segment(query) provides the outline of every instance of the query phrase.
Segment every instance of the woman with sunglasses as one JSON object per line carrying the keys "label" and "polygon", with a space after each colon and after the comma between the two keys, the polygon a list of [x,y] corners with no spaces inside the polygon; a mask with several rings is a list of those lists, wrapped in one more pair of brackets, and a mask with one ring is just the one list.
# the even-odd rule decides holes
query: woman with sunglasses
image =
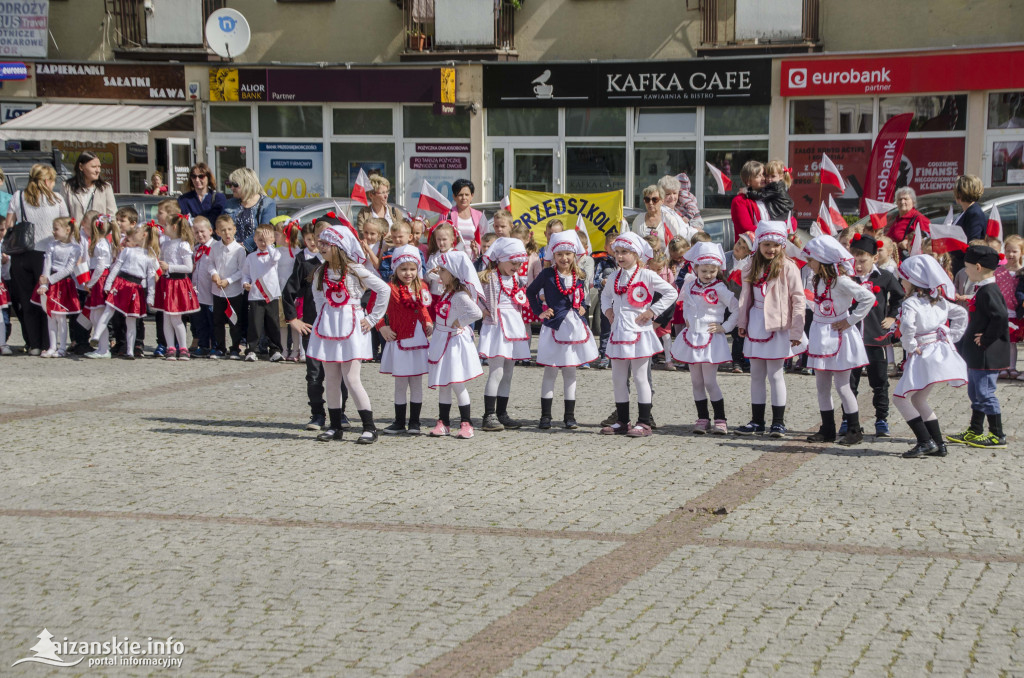
{"label": "woman with sunglasses", "polygon": [[254,252],[256,248],[254,237],[255,229],[262,224],[269,224],[277,215],[277,206],[275,201],[267,195],[256,173],[250,168],[238,168],[232,172],[224,185],[232,192],[232,197],[227,200],[224,206],[224,212],[233,218],[237,227],[235,239],[243,245],[248,253]]}
{"label": "woman with sunglasses", "polygon": [[665,195],[662,189],[657,185],[653,184],[643,189],[643,202],[646,211],[636,216],[629,230],[645,239],[650,232],[657,232],[667,248],[667,243],[677,236],[683,236],[689,239],[695,231],[684,224],[673,210],[666,208],[664,201]]}
{"label": "woman with sunglasses", "polygon": [[208,218],[211,224],[216,223],[216,218],[223,213],[226,200],[225,194],[217,191],[216,180],[207,164],[201,162],[195,164],[190,171],[190,184],[193,189],[179,196],[178,202],[181,213],[194,217],[202,216]]}

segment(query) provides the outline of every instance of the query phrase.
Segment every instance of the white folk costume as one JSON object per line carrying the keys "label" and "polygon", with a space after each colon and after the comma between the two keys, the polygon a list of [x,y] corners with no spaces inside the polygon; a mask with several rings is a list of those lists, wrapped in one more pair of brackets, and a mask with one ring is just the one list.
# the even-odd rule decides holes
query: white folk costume
{"label": "white folk costume", "polygon": [[[361,320],[365,317],[371,325],[376,325],[386,311],[391,292],[387,284],[363,265],[365,255],[358,240],[348,226],[332,226],[325,227],[320,236],[321,241],[337,247],[343,251],[350,261],[346,274],[342,277],[325,263],[317,272],[312,283],[313,298],[317,311],[306,352],[310,358],[329,363],[343,363],[355,360],[365,361],[373,358],[371,335],[361,329]],[[359,300],[367,289],[377,294],[378,304],[371,314],[365,314]]]}
{"label": "white folk costume", "polygon": [[[782,275],[770,280],[768,276],[770,268],[766,267],[759,280],[750,283],[744,278],[740,301],[739,324],[747,333],[743,346],[744,356],[751,359],[772,360],[783,360],[803,353],[807,347],[807,338],[803,331],[805,298],[799,272],[795,263],[787,260],[784,264]],[[784,245],[788,242],[788,226],[783,222],[763,221],[758,224],[754,240],[755,253],[761,242],[774,242]],[[771,312],[766,314],[766,301],[771,304]],[[793,347],[791,341],[799,341],[798,346]]]}
{"label": "white folk costume", "polygon": [[146,304],[152,305],[155,294],[156,272],[158,265],[157,260],[141,247],[124,247],[110,269],[104,289],[107,293],[106,305],[129,317],[144,317],[147,311]]}
{"label": "white folk costume", "polygon": [[89,291],[85,307],[91,311],[102,310],[106,304],[106,294],[104,289],[108,276],[110,267],[113,262],[112,249],[110,242],[105,238],[99,238],[95,244],[89,262],[89,268],[91,272],[90,279],[86,285]]}
{"label": "white folk costume", "polygon": [[428,351],[429,374],[428,387],[435,388],[462,383],[482,375],[482,369],[473,337],[473,323],[482,318],[482,313],[474,297],[479,298],[483,291],[473,264],[464,252],[452,250],[438,257],[437,264],[455,277],[469,292],[444,293],[437,302],[434,331],[430,339]]}
{"label": "white folk costume", "polygon": [[[429,313],[432,298],[426,283],[420,280],[420,289],[415,294],[405,285],[399,282],[390,283],[391,295],[386,307],[386,317],[377,323],[377,327],[389,326],[396,333],[396,339],[385,344],[381,359],[380,373],[400,377],[418,377],[428,373],[427,349],[429,344],[425,331],[427,325],[432,323]],[[392,264],[395,271],[401,263],[414,262],[419,268],[421,261],[419,249],[410,244],[394,248],[392,255]],[[381,302],[377,299],[373,300],[373,309]]]}
{"label": "white folk costume", "polygon": [[[834,264],[839,274],[830,288],[826,280],[818,280],[814,290],[813,321],[810,326],[808,342],[808,367],[815,370],[838,372],[854,369],[866,365],[868,360],[861,333],[856,326],[868,315],[875,301],[874,295],[851,277],[854,273],[853,258],[833,236],[823,235],[811,240],[803,249],[805,254],[822,264]],[[834,331],[832,324],[846,319],[850,326],[841,332]],[[851,310],[854,300],[858,305]]]}
{"label": "white folk costume", "polygon": [[75,266],[82,253],[81,245],[77,242],[63,243],[54,239],[50,243],[44,255],[43,272],[47,279],[45,293],[45,301],[41,299],[38,285],[31,297],[31,302],[42,307],[48,316],[63,316],[77,314],[81,309],[74,277]]}
{"label": "white folk costume", "polygon": [[[671,347],[672,358],[677,361],[690,364],[708,363],[719,364],[731,361],[731,354],[726,335],[735,328],[738,318],[738,299],[718,277],[707,284],[702,283],[696,274],[691,273],[686,275],[679,293],[685,326],[678,334]],[[698,265],[711,264],[724,271],[725,255],[720,245],[708,242],[698,242],[684,255],[695,271]],[[714,323],[721,325],[725,333],[712,333],[707,329]],[[730,318],[725,318],[727,310]]]}
{"label": "white folk costume", "polygon": [[967,326],[968,317],[965,309],[955,303],[953,283],[934,259],[927,255],[915,255],[902,262],[897,269],[898,275],[918,288],[931,290],[930,299],[909,294],[902,304],[898,324],[902,343],[907,355],[903,374],[892,392],[895,397],[904,398],[933,384],[945,382],[956,388],[967,384],[967,366],[954,345],[962,336]]}
{"label": "white folk costume", "polygon": [[[495,268],[491,270],[489,282],[481,282],[483,293],[479,301],[489,315],[484,318],[480,331],[478,352],[481,357],[489,359],[497,357],[513,360],[528,360],[531,356],[530,340],[532,336],[523,319],[522,309],[528,302],[526,293],[515,270],[512,275],[504,276]],[[521,240],[514,238],[497,238],[485,254],[485,261],[489,263],[515,262],[519,264],[528,261],[529,257]]]}
{"label": "white folk costume", "polygon": [[191,277],[194,265],[193,250],[189,243],[181,239],[168,239],[161,247],[161,260],[168,264],[168,270],[162,274],[156,284],[156,291],[153,304],[154,309],[165,313],[179,315],[192,313],[199,310],[199,303]]}
{"label": "white folk costume", "polygon": [[[637,323],[637,316],[649,309],[656,318],[676,302],[677,294],[675,288],[656,273],[642,266],[653,254],[650,245],[635,233],[624,233],[616,238],[612,247],[630,249],[639,256],[638,265],[628,270],[620,269],[604,288],[601,295],[602,311],[613,310],[614,314],[606,357],[615,360],[630,360],[650,357],[663,351],[663,346],[650,321],[642,325]],[[655,294],[661,294],[660,300],[654,301]]]}
{"label": "white folk costume", "polygon": [[[556,265],[552,263],[551,267],[543,269],[526,292],[533,311],[539,315],[542,310],[539,292],[543,291],[545,304],[555,313],[551,318],[543,321],[537,348],[537,363],[544,366],[557,367],[577,367],[597,359],[599,354],[593,337],[585,318],[585,281],[578,279],[575,269],[570,275],[558,274]],[[577,261],[587,253],[576,231],[563,231],[553,234],[546,248],[545,258],[553,262],[555,254],[560,251],[572,251]]]}

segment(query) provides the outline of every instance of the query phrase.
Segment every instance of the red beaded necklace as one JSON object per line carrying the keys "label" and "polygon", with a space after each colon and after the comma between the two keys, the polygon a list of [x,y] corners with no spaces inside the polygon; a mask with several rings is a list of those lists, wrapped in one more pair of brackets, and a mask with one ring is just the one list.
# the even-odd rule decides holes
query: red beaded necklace
{"label": "red beaded necklace", "polygon": [[621,268],[618,272],[613,283],[613,291],[617,294],[624,294],[629,288],[631,286],[638,275],[640,268],[638,264],[624,287],[619,287],[619,282],[622,272]]}
{"label": "red beaded necklace", "polygon": [[513,298],[519,288],[518,281],[518,277],[515,275],[507,276],[511,278],[511,290],[506,290],[502,275],[498,274],[499,287],[504,294],[510,298]]}
{"label": "red beaded necklace", "polygon": [[572,270],[572,283],[568,290],[564,288],[561,281],[561,275],[556,268],[554,275],[557,288],[562,295],[567,297],[574,292],[578,281],[577,275],[575,270]]}

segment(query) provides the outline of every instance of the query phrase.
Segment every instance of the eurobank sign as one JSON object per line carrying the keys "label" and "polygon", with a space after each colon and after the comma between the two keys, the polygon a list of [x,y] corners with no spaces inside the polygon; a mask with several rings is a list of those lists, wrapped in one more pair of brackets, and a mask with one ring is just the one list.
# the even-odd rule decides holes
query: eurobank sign
{"label": "eurobank sign", "polygon": [[1016,46],[1004,50],[968,51],[906,55],[850,57],[842,58],[813,58],[781,61],[780,94],[785,97],[851,95],[875,95],[1004,89],[1024,87],[1024,47]]}

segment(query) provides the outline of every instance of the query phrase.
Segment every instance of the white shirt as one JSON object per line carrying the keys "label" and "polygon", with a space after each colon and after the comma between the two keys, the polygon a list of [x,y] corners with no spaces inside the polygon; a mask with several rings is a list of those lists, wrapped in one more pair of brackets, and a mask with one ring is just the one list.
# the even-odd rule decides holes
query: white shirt
{"label": "white shirt", "polygon": [[[939,330],[948,334],[948,339],[955,343],[962,337],[966,329],[968,321],[967,311],[962,307],[948,302],[944,299],[939,299],[937,303],[931,304],[929,299],[910,294],[903,302],[899,321],[902,347],[909,353],[915,352],[922,343],[928,343],[939,338]],[[948,330],[944,327],[948,318],[949,324]]]}
{"label": "white shirt", "polygon": [[76,264],[81,256],[81,247],[78,242],[63,243],[52,239],[44,255],[43,274],[47,276],[50,284],[55,283],[72,275]]}
{"label": "white shirt", "polygon": [[156,271],[158,267],[157,260],[148,254],[143,247],[125,247],[119,254],[115,262],[111,267],[104,288],[106,292],[110,292],[113,283],[119,273],[133,276],[141,279],[147,290],[147,303],[152,304],[155,296]]}
{"label": "white shirt", "polygon": [[191,274],[194,268],[193,253],[192,246],[185,241],[180,239],[168,239],[166,243],[161,245],[161,260],[168,264],[167,274]]}
{"label": "white shirt", "polygon": [[105,238],[101,238],[96,243],[89,261],[89,267],[92,272],[88,285],[90,288],[97,283],[105,270],[107,270],[113,261],[112,251],[110,243]]}
{"label": "white shirt", "polygon": [[229,283],[227,287],[223,289],[216,285],[211,288],[214,296],[231,298],[237,296],[243,292],[242,283],[242,270],[245,263],[246,252],[243,246],[236,241],[226,244],[216,240],[211,246],[211,254],[212,262],[210,270],[211,280],[215,274]]}
{"label": "white shirt", "polygon": [[[738,319],[738,299],[728,288],[724,282],[717,280],[706,286],[701,285],[696,275],[688,274],[685,278],[680,293],[683,304],[682,308],[687,327],[698,333],[706,333],[709,323],[719,323],[727,334],[736,327]],[[726,309],[731,313],[729,319],[725,320]],[[713,299],[716,303],[712,303],[708,300]]]}
{"label": "white shirt", "polygon": [[[364,291],[369,290],[377,294],[377,298],[372,311],[364,316],[373,326],[377,325],[386,312],[391,293],[390,286],[364,266],[360,264],[349,263],[345,281],[345,285],[349,295],[349,300],[346,305],[360,307],[360,300]],[[319,282],[315,279],[312,283],[313,297],[318,315],[326,303],[326,290],[319,289]],[[332,271],[328,270],[328,278],[335,281],[339,279]]]}
{"label": "white shirt", "polygon": [[275,249],[269,249],[262,252],[258,250],[247,255],[242,272],[242,282],[251,286],[247,297],[249,301],[272,301],[281,297],[281,286],[277,271],[277,265],[280,258],[280,251]]}
{"label": "white shirt", "polygon": [[[851,326],[858,324],[868,315],[876,300],[873,293],[850,277],[845,275],[840,275],[835,281],[831,289],[827,288],[825,280],[819,280],[815,290],[816,298],[813,309],[815,322],[830,323],[846,317]],[[851,310],[854,299],[857,301],[857,307]],[[827,293],[827,297],[818,302],[818,297],[824,297]]]}
{"label": "white shirt", "polygon": [[213,285],[210,271],[212,264],[212,245],[214,241],[210,240],[206,245],[211,247],[211,254],[199,254],[198,250],[202,245],[197,244],[196,248],[197,252],[193,257],[194,264],[192,275],[193,284],[196,290],[199,303],[202,305],[213,305]]}
{"label": "white shirt", "polygon": [[621,313],[629,313],[638,314],[649,308],[656,317],[665,312],[677,299],[678,294],[674,286],[667,282],[654,272],[646,268],[641,268],[634,280],[634,284],[641,283],[646,285],[652,297],[658,293],[662,295],[658,302],[641,307],[635,307],[626,300],[626,293],[615,293],[615,284],[617,278],[620,287],[625,286],[638,267],[634,267],[628,270],[621,269],[610,277],[603,288],[601,295],[601,301],[602,311],[612,309],[617,317]]}

